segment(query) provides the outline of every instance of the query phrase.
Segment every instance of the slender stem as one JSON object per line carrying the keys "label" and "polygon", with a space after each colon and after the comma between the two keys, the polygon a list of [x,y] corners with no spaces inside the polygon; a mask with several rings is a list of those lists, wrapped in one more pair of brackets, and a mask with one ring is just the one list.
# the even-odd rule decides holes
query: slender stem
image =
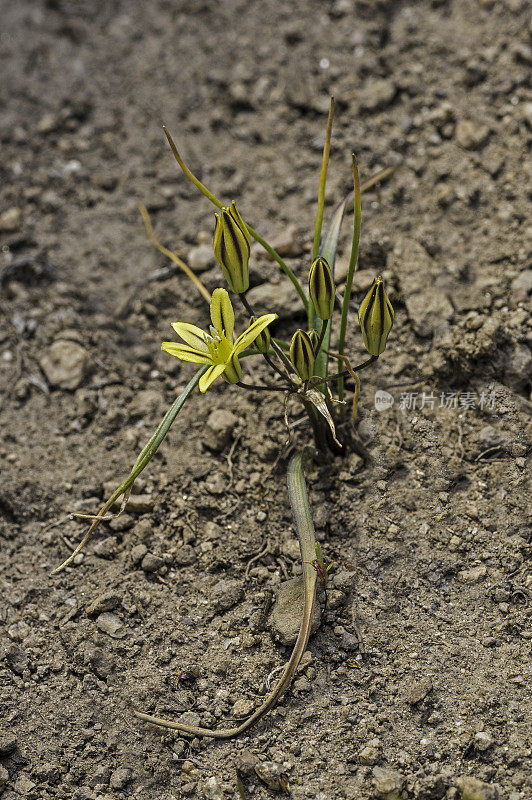
{"label": "slender stem", "polygon": [[210,304],[211,295],[203,284],[192,271],[188,265],[178,256],[159,242],[154,233],[149,213],[143,203],[138,202],[137,205],[143,219],[149,241],[155,247],[177,265],[187,276],[196,287],[205,300]]}
{"label": "slender stem", "polygon": [[320,334],[316,348],[316,358],[317,358],[324,340],[327,329],[328,324],[328,320],[322,320],[322,326]]}
{"label": "slender stem", "polygon": [[[293,367],[291,363],[277,344],[273,338],[270,342],[272,348],[285,366],[289,369],[289,373],[293,371]],[[239,294],[239,297],[250,317],[256,316],[254,311],[246,297],[245,293]],[[286,374],[270,360],[268,363],[286,380],[290,380],[288,375]]]}
{"label": "slender stem", "polygon": [[[342,356],[344,352],[347,325],[348,311],[354,275],[358,262],[358,258],[361,224],[361,214],[360,185],[357,161],[355,155],[353,154],[354,207],[354,218],[352,244],[342,306],[338,351]],[[340,378],[338,384],[338,397],[341,402],[344,396],[343,378]]]}
{"label": "slender stem", "polygon": [[378,356],[371,356],[368,360],[354,367],[350,370],[344,370],[334,375],[314,381],[314,385],[318,385],[327,382],[335,381],[340,379],[351,375],[351,377],[354,372],[358,372],[364,369],[373,363],[378,359]]}
{"label": "slender stem", "polygon": [[274,249],[260,234],[247,223],[245,224],[250,234],[270,255],[278,264],[284,273],[292,283],[302,302],[302,303],[306,312],[310,304],[300,283],[295,275],[278,253]]}
{"label": "slender stem", "polygon": [[390,166],[378,172],[365,182],[361,184],[360,189],[360,193],[367,191],[375,185],[386,179],[392,175],[398,167],[394,166]]}
{"label": "slender stem", "polygon": [[[323,220],[325,197],[326,182],[330,153],[330,149],[334,111],[334,98],[331,96],[322,160],[318,190],[318,203],[316,220],[314,234],[312,254],[312,262],[316,259],[319,253]],[[314,323],[314,308],[312,303],[308,303],[307,309],[308,319],[308,328],[311,329]]]}
{"label": "slender stem", "polygon": [[256,710],[236,728],[215,730],[189,725],[160,718],[132,709],[137,718],[160,727],[174,729],[191,736],[202,736],[220,739],[231,739],[245,732],[271,709],[291,683],[306,649],[310,633],[316,594],[318,574],[312,564],[316,557],[316,543],[314,527],[308,497],[303,469],[303,461],[309,451],[308,447],[305,451],[296,453],[290,461],[287,474],[288,490],[300,548],[304,585],[304,599],[299,633],[290,658],[283,671],[281,678],[270,694]]}
{"label": "slender stem", "polygon": [[277,373],[283,376],[284,376],[284,372],[278,368],[278,367],[275,363],[267,353],[264,353],[263,356],[265,360],[274,371],[279,372]]}
{"label": "slender stem", "polygon": [[238,381],[236,385],[243,388],[251,390],[268,391],[279,391],[284,392],[288,391],[288,387],[268,385],[254,385],[246,383],[242,381]]}
{"label": "slender stem", "polygon": [[[246,223],[249,233],[274,259],[291,282],[302,300],[305,310],[307,310],[308,302],[302,287],[295,275],[281,257],[268,242]],[[203,195],[219,209],[224,208],[223,204],[191,171],[187,166],[180,155],[174,142],[167,128],[163,125],[163,129],[168,141],[175,159],[188,179],[194,184]]]}

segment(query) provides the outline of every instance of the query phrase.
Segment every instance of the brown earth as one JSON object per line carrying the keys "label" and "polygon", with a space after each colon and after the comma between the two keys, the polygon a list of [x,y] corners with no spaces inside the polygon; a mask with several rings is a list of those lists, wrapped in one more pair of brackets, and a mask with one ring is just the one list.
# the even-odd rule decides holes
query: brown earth
{"label": "brown earth", "polygon": [[[236,767],[241,766],[249,798],[272,798],[284,772],[293,798],[361,800],[378,797],[529,800],[532,795],[530,674],[531,608],[529,485],[531,363],[530,272],[526,151],[532,126],[530,26],[525,0],[432,2],[271,0],[89,3],[1,1],[1,54],[1,402],[0,793],[3,799],[236,798]],[[67,512],[97,509],[115,483],[125,477],[137,453],[193,371],[159,350],[176,318],[204,324],[206,303],[148,243],[135,203],[146,202],[162,240],[196,265],[209,290],[220,284],[220,275],[202,245],[212,239],[213,209],[180,174],[160,129],[166,122],[194,171],[224,200],[236,199],[244,215],[266,236],[285,244],[290,263],[303,280],[308,267],[319,168],[329,92],[337,98],[327,211],[350,189],[350,151],[357,152],[363,181],[390,163],[399,167],[390,180],[363,198],[363,229],[356,303],[373,275],[383,272],[397,316],[386,352],[363,382],[358,433],[373,458],[365,464],[354,453],[309,473],[310,494],[325,555],[337,563],[328,606],[294,686],[270,715],[239,741],[190,741],[133,720],[127,704],[211,726],[245,713],[264,697],[269,675],[290,652],[272,638],[268,612],[280,583],[300,571],[283,472],[284,425],[281,399],[243,393],[222,383],[187,405],[155,459],[139,480],[127,514],[103,527],[75,566],[53,579],[48,576],[85,531]],[[272,263],[255,249],[252,283],[277,282],[276,308],[283,337],[303,322]],[[353,314],[349,349],[355,361],[364,354]],[[379,388],[394,396],[394,406],[376,410],[373,397]],[[235,418],[205,421],[220,408]],[[338,267],[345,266],[348,224]]]}

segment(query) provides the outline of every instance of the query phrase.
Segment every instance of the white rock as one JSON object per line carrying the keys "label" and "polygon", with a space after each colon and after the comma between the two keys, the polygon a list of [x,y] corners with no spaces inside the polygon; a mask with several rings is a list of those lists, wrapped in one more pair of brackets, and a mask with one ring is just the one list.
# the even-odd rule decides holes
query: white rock
{"label": "white rock", "polygon": [[75,390],[81,385],[89,373],[91,364],[89,354],[80,344],[67,340],[56,340],[40,359],[40,364],[50,385],[65,390]]}
{"label": "white rock", "polygon": [[17,207],[11,207],[0,215],[0,230],[4,232],[13,232],[19,230],[21,225],[21,209]]}
{"label": "white rock", "polygon": [[193,272],[200,273],[206,270],[210,267],[214,265],[215,261],[213,247],[209,244],[201,244],[189,250],[188,257],[188,264]]}

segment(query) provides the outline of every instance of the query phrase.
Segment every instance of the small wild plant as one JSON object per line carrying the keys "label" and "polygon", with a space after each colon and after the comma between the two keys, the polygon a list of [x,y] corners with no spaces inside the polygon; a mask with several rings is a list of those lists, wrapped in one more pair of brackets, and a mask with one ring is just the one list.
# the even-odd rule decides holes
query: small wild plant
{"label": "small wild plant", "polygon": [[[226,206],[202,184],[183,161],[168,131],[164,129],[174,156],[186,176],[217,209],[213,247],[226,285],[215,289],[211,296],[201,282],[179,258],[155,239],[146,209],[140,206],[150,240],[186,273],[210,305],[210,325],[205,329],[187,320],[173,323],[172,328],[181,341],[164,341],[161,348],[171,356],[199,365],[198,370],[168,410],[156,431],[141,452],[126,480],[118,487],[92,521],[88,531],[76,549],[52,574],[56,574],[68,566],[118,500],[122,500],[120,513],[125,509],[133,483],[151,460],[186,401],[193,398],[196,387],[204,394],[220,378],[237,390],[282,393],[285,398],[285,418],[288,427],[288,401],[293,397],[306,412],[315,447],[307,446],[290,457],[287,470],[289,496],[300,546],[304,585],[304,596],[300,631],[291,656],[275,688],[255,712],[235,728],[212,730],[158,718],[134,709],[136,716],[153,724],[175,729],[190,735],[229,738],[244,732],[271,708],[290,683],[308,642],[318,579],[325,588],[332,564],[327,564],[316,539],[303,471],[304,458],[311,456],[326,464],[332,455],[343,455],[351,442],[349,424],[354,423],[360,390],[359,373],[377,360],[384,350],[393,323],[394,313],[381,277],[377,277],[359,306],[358,321],[368,357],[363,363],[353,366],[344,351],[354,279],[357,267],[361,224],[361,193],[392,172],[387,169],[360,186],[356,158],[353,154],[353,191],[336,207],[324,236],[322,227],[334,105],[331,99],[318,191],[318,204],[311,261],[307,273],[308,297],[298,278],[275,250],[245,220],[233,201]],[[270,328],[277,318],[274,308],[259,317],[248,301],[251,239],[260,243],[275,260],[298,294],[307,316],[307,328],[295,330],[289,343],[274,337]],[[342,220],[351,201],[354,205],[353,231],[349,264],[343,297],[336,291],[334,279],[335,260]],[[244,377],[245,360],[258,357],[264,359],[270,372],[270,379],[260,384],[251,384]],[[248,317],[247,327],[236,335],[234,308],[229,292],[241,303]],[[347,391],[352,392],[351,420],[346,420]]]}

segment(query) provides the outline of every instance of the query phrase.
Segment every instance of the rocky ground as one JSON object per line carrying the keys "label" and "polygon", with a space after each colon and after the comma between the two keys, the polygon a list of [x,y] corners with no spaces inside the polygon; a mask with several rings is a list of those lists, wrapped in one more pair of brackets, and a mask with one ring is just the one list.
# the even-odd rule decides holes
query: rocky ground
{"label": "rocky ground", "polygon": [[[528,472],[531,440],[531,272],[526,153],[532,127],[530,27],[525,0],[399,2],[391,0],[193,1],[138,3],[3,2],[1,9],[0,380],[1,393],[0,793],[3,800],[237,798],[237,767],[246,797],[342,800],[379,798],[529,800],[532,795],[530,673],[532,580],[526,566],[531,551]],[[141,477],[125,515],[108,523],[71,568],[52,580],[49,575],[86,530],[68,511],[95,511],[127,472],[144,442],[193,372],[158,349],[176,319],[205,323],[205,301],[148,242],[135,203],[145,202],[161,239],[186,258],[210,290],[221,283],[211,254],[212,208],[179,173],[160,129],[167,123],[192,168],[224,200],[236,199],[247,220],[278,245],[302,280],[308,267],[317,183],[329,93],[338,99],[326,212],[350,189],[350,151],[357,152],[363,181],[389,164],[398,167],[391,179],[365,196],[357,304],[375,275],[383,273],[397,315],[386,353],[364,377],[357,435],[372,457],[366,464],[354,453],[308,473],[317,530],[326,556],[336,562],[328,604],[293,686],[273,713],[242,738],[231,742],[191,741],[133,720],[127,700],[152,712],[211,726],[246,715],[261,699],[290,650],[282,613],[270,615],[280,586],[300,571],[283,470],[285,434],[281,399],[237,392],[221,383],[186,406],[156,458]],[[293,294],[259,249],[253,251],[252,291],[258,309],[279,313],[278,335],[288,336],[302,321]],[[348,342],[355,362],[364,352],[354,321]],[[338,264],[340,283],[349,245],[347,227]],[[389,393],[376,409],[376,391]]]}

